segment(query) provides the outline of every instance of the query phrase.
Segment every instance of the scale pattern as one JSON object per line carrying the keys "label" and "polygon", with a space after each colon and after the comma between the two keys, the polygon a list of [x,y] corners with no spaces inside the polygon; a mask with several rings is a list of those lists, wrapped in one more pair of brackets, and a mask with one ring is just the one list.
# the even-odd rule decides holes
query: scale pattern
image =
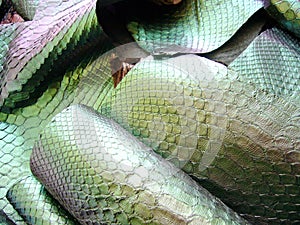
{"label": "scale pattern", "polygon": [[34,16],[39,5],[40,0],[12,0],[13,5],[17,12],[25,19],[29,20],[33,20]]}
{"label": "scale pattern", "polygon": [[[41,94],[47,88],[49,80],[54,79],[58,76],[62,76],[68,67],[73,63],[79,60],[81,55],[87,52],[89,48],[97,44],[102,31],[98,24],[95,11],[96,1],[86,1],[77,2],[71,1],[56,1],[51,4],[41,1],[39,5],[46,5],[36,17],[34,21],[22,23],[17,28],[9,43],[5,40],[4,50],[0,49],[0,53],[4,51],[5,57],[3,64],[3,69],[0,73],[0,104],[2,112],[9,112],[13,109],[22,107],[34,103]],[[57,58],[65,58],[63,62]],[[7,44],[9,47],[7,51]]]}
{"label": "scale pattern", "polygon": [[[33,69],[41,63],[43,67],[43,60],[48,61],[47,57],[54,57],[55,53],[51,55],[51,48],[56,49],[57,57],[70,57],[69,60],[59,63],[52,58],[58,67],[53,67],[49,74],[47,71],[47,84],[46,89],[40,96],[34,88],[33,98],[35,99],[31,104],[10,110],[2,110],[0,113],[0,145],[1,149],[0,156],[0,178],[1,182],[0,187],[0,210],[8,217],[3,221],[12,221],[18,224],[24,224],[19,216],[5,197],[8,189],[22,176],[30,175],[29,160],[33,145],[38,136],[38,134],[53,116],[71,104],[74,99],[76,89],[80,79],[86,75],[81,72],[85,69],[89,71],[90,66],[97,68],[102,67],[108,67],[106,61],[102,59],[97,61],[96,57],[109,50],[112,46],[98,26],[95,11],[95,1],[84,2],[58,1],[43,3],[39,10],[39,14],[35,14],[35,21],[31,21],[9,25],[1,25],[0,58],[1,63],[0,72],[3,76],[5,74],[18,75],[14,81],[6,76],[1,78],[2,80],[10,80],[10,82],[18,82],[23,70],[23,74],[31,75],[31,78],[25,82],[30,88],[32,83],[39,81],[44,75],[40,69],[38,73],[23,68],[31,64]],[[81,20],[75,22],[67,32],[63,33],[52,39],[62,40],[64,41],[56,46],[54,42],[47,42],[46,47],[42,52],[46,55],[38,54],[34,57],[30,53],[36,52],[35,48],[29,48],[27,41],[34,44],[36,48],[41,46],[35,44],[40,41],[35,34],[41,34],[42,30],[38,31],[39,26],[34,27],[34,25],[38,25],[42,18],[50,23],[54,14],[59,18],[69,17],[68,10],[75,14],[80,11],[84,14]],[[20,96],[26,96],[28,89],[24,88],[19,92]],[[44,25],[44,33],[51,37],[51,25],[48,31]],[[75,63],[77,57],[72,57],[80,53],[80,61]],[[24,57],[28,57],[28,63],[24,65]],[[9,68],[13,60],[17,64]],[[50,79],[61,73],[58,79]],[[93,42],[86,44],[87,37]],[[20,46],[14,46],[16,42],[23,44]],[[64,49],[70,47],[71,51],[67,50],[68,55]],[[71,65],[66,66],[71,59],[72,61]],[[67,37],[66,33],[75,35]],[[15,47],[20,47],[17,52]],[[57,13],[59,9],[62,9],[60,13]],[[26,34],[26,28],[29,33]],[[83,8],[81,4],[85,4]],[[64,27],[63,31],[67,31]]]}
{"label": "scale pattern", "polygon": [[52,197],[38,181],[32,176],[29,176],[22,179],[11,187],[6,196],[10,202],[18,212],[24,219],[27,224],[52,225],[50,224],[67,225],[75,225],[76,223],[70,215],[61,207],[59,203],[52,198]]}
{"label": "scale pattern", "polygon": [[272,96],[258,90],[253,86],[234,79],[234,72],[221,65],[197,56],[182,56],[177,58],[166,60],[144,60],[131,70],[117,88],[110,93],[98,110],[103,114],[112,118],[165,158],[170,161],[190,175],[197,178],[201,184],[235,210],[256,224],[263,223],[293,221],[297,224],[300,220],[299,215],[299,157],[300,142],[299,123],[299,105],[284,99]]}
{"label": "scale pattern", "polygon": [[[71,69],[66,73],[61,81],[56,81],[49,85],[49,87],[38,100],[37,103],[17,110],[12,114],[0,113],[0,128],[0,143],[1,151],[0,160],[1,166],[0,177],[1,181],[0,190],[0,207],[10,219],[21,225],[22,218],[17,218],[17,215],[11,205],[7,200],[5,196],[9,188],[17,182],[18,178],[31,174],[29,166],[29,159],[34,143],[37,139],[39,134],[46,125],[52,118],[55,115],[73,103],[76,98],[76,89],[78,86],[79,80],[86,76],[90,75],[93,76],[93,72],[96,73],[103,70],[108,67],[108,61],[103,57],[92,59],[88,55],[87,59],[83,59],[82,63],[72,70]],[[110,48],[109,42],[107,40],[98,50],[96,55],[106,51]],[[111,77],[107,76],[105,84],[113,87],[113,83]],[[99,86],[97,90],[101,92]]]}
{"label": "scale pattern", "polygon": [[186,0],[176,7],[173,8],[163,14],[159,15],[151,20],[146,22],[141,18],[134,20],[128,24],[128,29],[140,46],[151,53],[164,53],[171,54],[179,52],[183,53],[200,53],[209,52],[216,49],[225,43],[254,13],[264,6],[263,1],[258,0],[220,1],[216,2],[212,1],[192,0]]}
{"label": "scale pattern", "polygon": [[53,118],[40,135],[31,157],[31,168],[33,173],[45,186],[50,193],[82,224],[217,224],[247,224],[241,218],[204,189],[200,187],[190,178],[171,164],[165,161],[114,122],[105,118],[87,107],[76,105],[68,108]]}
{"label": "scale pattern", "polygon": [[[41,0],[38,12],[32,21],[10,25],[1,25],[0,34],[0,72],[2,105],[0,115],[0,181],[0,222],[26,224],[5,197],[9,187],[21,188],[16,182],[20,177],[32,175],[29,169],[29,156],[38,135],[54,115],[73,103],[84,103],[119,121],[127,129],[169,160],[197,179],[199,183],[255,224],[299,224],[300,146],[299,130],[300,124],[299,100],[285,98],[281,93],[293,93],[292,89],[282,90],[275,97],[267,94],[258,84],[246,84],[241,75],[227,70],[224,66],[201,59],[188,56],[185,60],[171,59],[167,61],[145,61],[138,65],[131,75],[116,90],[112,90],[113,84],[107,57],[101,57],[95,60],[94,56],[85,57],[78,67],[67,66],[74,56],[85,51],[85,35],[100,34],[96,38],[101,44],[96,50],[100,54],[109,48],[96,21],[94,1],[83,1],[77,0],[67,1],[59,0],[51,1]],[[247,1],[236,1],[237,9],[244,8],[247,12],[240,18],[236,18],[236,23],[246,19],[261,7],[261,2],[251,4]],[[284,49],[284,55],[296,56],[297,60],[292,64],[293,57],[285,57],[286,63],[297,68],[298,53],[292,54],[289,50],[298,48],[294,41],[290,41],[291,49]],[[196,3],[200,6],[209,5],[209,1],[185,1],[181,5],[172,6],[175,11]],[[183,16],[169,21],[190,25],[186,30],[197,30],[198,23],[189,24],[190,17],[183,23]],[[224,23],[238,12],[228,7],[220,7],[228,12],[217,25]],[[276,39],[281,39],[280,46],[292,38],[279,31]],[[55,28],[55,24],[64,24],[68,31],[61,26],[57,36],[45,27]],[[219,10],[209,14],[200,8],[200,16],[204,15],[219,19]],[[38,91],[38,82],[43,79],[49,83],[46,90]],[[294,81],[283,82],[284,88],[299,83],[299,76],[293,76]],[[31,193],[25,189],[20,197],[20,204]],[[212,76],[209,82],[203,81],[199,82],[199,77],[203,78],[203,74]],[[211,31],[211,27],[206,23],[201,32]],[[141,22],[138,26],[139,32],[148,26]],[[165,22],[166,34],[171,31],[169,24]],[[157,33],[160,41],[165,38],[162,33]],[[60,73],[59,81],[50,79]],[[155,26],[165,21],[159,17]],[[268,68],[275,60],[266,62]],[[45,48],[39,48],[37,44],[43,43]],[[141,97],[137,102],[130,97]],[[185,52],[180,46],[175,51],[179,50]],[[12,196],[13,188],[7,196]],[[71,11],[74,17],[67,15]],[[196,116],[197,122],[191,122]],[[26,40],[32,45],[25,45]],[[214,39],[213,44],[220,43]],[[206,46],[212,44],[205,41]],[[273,36],[274,31],[268,31]],[[48,66],[53,70],[47,71]],[[179,40],[193,40],[177,38]],[[125,101],[116,103],[117,100]],[[27,29],[28,33],[22,33]]]}
{"label": "scale pattern", "polygon": [[292,98],[299,98],[300,92],[300,69],[299,65],[300,61],[300,45],[299,40],[284,32],[276,28],[274,28],[264,32],[255,39],[242,54],[228,66],[240,74],[239,80],[254,84],[261,89],[267,92],[280,96]]}
{"label": "scale pattern", "polygon": [[267,10],[271,16],[273,16],[283,27],[292,32],[298,37],[300,37],[300,2],[297,0],[270,0],[271,4],[267,8]]}

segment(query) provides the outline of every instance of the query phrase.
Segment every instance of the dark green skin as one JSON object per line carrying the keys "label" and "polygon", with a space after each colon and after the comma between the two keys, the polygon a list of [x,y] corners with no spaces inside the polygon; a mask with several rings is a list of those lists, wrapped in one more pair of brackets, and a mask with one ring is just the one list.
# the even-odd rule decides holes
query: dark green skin
{"label": "dark green skin", "polygon": [[299,38],[300,36],[300,21],[299,23],[300,17],[300,2],[296,0],[286,0],[282,1],[276,0],[270,0],[270,5],[266,8],[269,14],[284,28],[288,30],[293,33],[293,34]]}

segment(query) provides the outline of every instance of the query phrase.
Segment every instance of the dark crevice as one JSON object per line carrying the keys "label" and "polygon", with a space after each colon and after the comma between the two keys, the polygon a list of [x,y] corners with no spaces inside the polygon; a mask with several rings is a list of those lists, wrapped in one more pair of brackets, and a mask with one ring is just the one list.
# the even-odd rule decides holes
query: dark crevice
{"label": "dark crevice", "polygon": [[170,11],[170,9],[176,9],[177,7],[181,7],[182,4],[180,3],[176,5],[165,5],[161,6],[154,3],[150,1],[128,0],[124,0],[110,5],[105,6],[101,6],[99,0],[97,3],[97,13],[98,21],[104,31],[111,39],[115,45],[120,45],[132,42],[134,41],[130,33],[127,29],[127,23],[137,18],[145,22],[152,23],[158,20],[161,15],[166,13]]}
{"label": "dark crevice", "polygon": [[223,45],[219,48],[211,52],[203,54],[197,54],[199,55],[226,65],[228,65],[243,52],[260,33],[269,28],[273,26],[273,22],[269,23],[270,17],[264,9],[258,11],[251,17],[248,20],[229,40]]}
{"label": "dark crevice", "polygon": [[9,0],[3,0],[1,5],[0,6],[0,21],[2,21],[3,20],[5,16],[11,8],[12,6],[12,2]]}
{"label": "dark crevice", "polygon": [[[177,5],[167,6],[159,6],[149,1],[144,2],[133,0],[125,0],[103,7],[98,6],[97,14],[99,22],[105,32],[111,39],[116,46],[135,41],[126,27],[129,21],[134,21],[136,17],[146,23],[155,23],[157,19],[163,14],[170,11],[171,8],[176,10],[177,7],[182,7],[181,3]],[[275,22],[263,8],[254,14],[232,37],[232,38],[219,48],[211,52],[202,54],[196,54],[217,62],[228,65],[243,52],[258,35],[265,30],[274,26]]]}
{"label": "dark crevice", "polygon": [[15,225],[17,224],[13,222],[3,210],[0,210],[0,224],[11,225]]}
{"label": "dark crevice", "polygon": [[129,32],[126,28],[126,24],[127,20],[126,15],[119,7],[120,3],[116,3],[111,5],[100,7],[98,3],[97,6],[97,10],[96,10],[98,21],[103,30],[116,46],[132,42],[134,41]]}

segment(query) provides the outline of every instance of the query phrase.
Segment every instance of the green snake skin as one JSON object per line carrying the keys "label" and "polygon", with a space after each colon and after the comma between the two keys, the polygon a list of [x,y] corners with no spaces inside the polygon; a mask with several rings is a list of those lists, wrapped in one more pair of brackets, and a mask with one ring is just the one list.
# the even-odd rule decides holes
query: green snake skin
{"label": "green snake skin", "polygon": [[226,67],[208,60],[194,56],[183,56],[168,60],[145,60],[141,62],[132,69],[121,83],[104,101],[99,110],[103,114],[112,118],[135,135],[161,155],[194,177],[198,178],[200,183],[239,213],[244,214],[249,220],[254,221],[259,217],[275,220],[286,215],[300,219],[295,215],[299,210],[300,199],[296,197],[293,203],[288,203],[289,199],[299,195],[299,152],[295,149],[299,149],[299,104],[265,94],[249,84],[237,81],[235,72],[227,71]]}
{"label": "green snake skin", "polygon": [[269,7],[267,7],[267,10],[270,14],[272,16],[284,27],[288,30],[292,32],[298,37],[300,37],[300,2],[297,0],[270,0],[271,3]]}
{"label": "green snake skin", "polygon": [[125,224],[247,224],[204,189],[199,187],[184,173],[152,152],[149,148],[139,142],[114,122],[82,106],[72,106],[53,118],[40,135],[31,157],[31,169],[33,173],[45,186],[54,197],[82,224],[109,224],[114,223]]}
{"label": "green snake skin", "polygon": [[146,22],[141,18],[137,18],[128,24],[128,28],[137,42],[145,49],[154,54],[161,53],[174,54],[179,52],[192,53],[200,53],[209,52],[216,49],[230,39],[246,20],[257,11],[264,6],[263,1],[257,0],[237,0],[217,1],[217,3],[212,1],[194,0],[185,0],[182,4],[170,11],[163,13],[155,18],[151,18],[151,22]]}
{"label": "green snake skin", "polygon": [[29,20],[33,20],[34,16],[39,5],[40,0],[32,0],[24,1],[26,0],[21,1],[17,0],[13,0],[12,2],[15,8],[20,15],[25,19]]}
{"label": "green snake skin", "polygon": [[39,224],[43,225],[60,224],[73,225],[77,223],[73,219],[52,197],[49,193],[47,193],[43,185],[41,185],[33,176],[28,176],[23,179],[12,187],[7,194],[7,198],[18,212],[24,219],[28,224]]}
{"label": "green snake skin", "polygon": [[[92,64],[96,57],[111,48],[112,46],[98,26],[95,11],[96,1],[87,1],[84,7],[91,8],[90,14],[85,11],[85,17],[90,18],[81,24],[81,28],[88,31],[82,36],[77,31],[80,27],[77,28],[78,24],[73,26],[75,29],[69,31],[74,33],[72,38],[65,38],[73,44],[62,43],[55,48],[60,52],[58,56],[62,55],[62,49],[74,45],[74,41],[80,43],[84,43],[86,39],[86,35],[92,38],[98,35],[97,41],[88,43],[88,46],[83,46],[84,51],[70,51],[71,56],[80,53],[86,53],[86,56],[80,54],[80,61],[77,65],[72,62],[68,68],[59,66],[64,63],[58,63],[59,68],[53,68],[52,73],[46,73],[51,76],[48,78],[46,90],[41,95],[33,96],[35,103],[21,108],[14,108],[10,113],[6,112],[0,112],[0,144],[1,148],[0,157],[1,166],[0,177],[1,181],[0,188],[0,209],[8,218],[1,218],[0,223],[11,220],[18,224],[22,224],[23,219],[19,217],[5,197],[8,189],[21,177],[30,174],[29,159],[33,145],[38,136],[38,134],[54,115],[58,113],[72,103],[76,89],[84,69],[88,71],[90,66],[99,67],[104,63],[102,58],[100,63]],[[78,8],[77,4],[64,3],[53,1],[52,4],[47,3],[44,11],[38,11],[42,15],[36,14],[35,17],[37,21],[28,21],[24,23],[1,25],[0,57],[1,63],[1,80],[5,79],[4,74],[12,74],[20,76],[20,73],[16,73],[13,69],[9,70],[8,65],[11,61],[12,55],[16,57],[14,60],[16,64],[22,66],[22,61],[17,58],[23,59],[21,52],[14,51],[14,43],[18,40],[25,40],[32,36],[32,43],[37,43],[37,37],[33,37],[32,32],[23,36],[18,39],[22,33],[24,27],[35,26],[29,24],[33,23],[38,24],[39,19],[51,13],[50,6],[57,11],[62,8],[60,15],[68,18],[68,11],[64,11],[66,8],[74,11],[73,7]],[[49,57],[54,55],[45,54],[45,61],[41,55],[37,55],[37,59],[43,64]],[[51,36],[46,24],[43,32],[49,34],[45,37],[45,43]],[[63,74],[60,79],[50,79],[57,73]],[[39,80],[39,74],[35,73],[32,81],[33,83]],[[24,50],[33,53],[35,49],[30,49],[25,46]],[[54,43],[48,42],[50,49],[43,50],[46,52],[50,50]],[[26,96],[26,89],[19,93]],[[37,64],[36,58],[33,57],[32,60]],[[86,2],[78,1],[79,3],[83,4]],[[59,3],[61,8],[56,8]],[[35,32],[39,33],[39,29]],[[89,51],[93,49],[94,52]]]}
{"label": "green snake skin", "polygon": [[[33,21],[17,24],[16,27],[9,27],[4,30],[4,36],[10,39],[4,41],[5,45],[2,46],[1,53],[9,48],[9,52],[5,52],[5,60],[2,71],[0,71],[1,83],[0,105],[2,112],[9,112],[13,109],[25,106],[34,102],[48,86],[48,80],[54,79],[58,76],[64,74],[58,74],[65,68],[76,61],[76,56],[81,55],[86,52],[99,41],[98,37],[100,36],[102,31],[98,24],[95,9],[96,1],[88,1],[68,2],[62,4],[58,1],[51,4],[40,2],[41,5],[48,5],[35,16]],[[62,62],[58,60],[58,56],[67,59]],[[52,68],[54,64],[60,69]]]}
{"label": "green snake skin", "polygon": [[[27,21],[20,23],[0,25],[0,224],[88,224],[92,222],[106,224],[139,224],[143,223],[162,224],[241,224],[246,223],[241,216],[253,224],[300,224],[300,120],[299,77],[300,54],[299,37],[299,2],[294,0],[270,1],[256,0],[220,1],[184,0],[179,3],[175,1],[152,0],[160,4],[177,4],[157,8],[150,20],[130,12],[128,28],[139,45],[154,56],[142,60],[132,69],[114,90],[112,75],[115,71],[110,64],[113,46],[98,24],[96,12],[96,0],[57,0],[49,1],[13,0],[14,7]],[[264,7],[285,31],[275,27],[269,29],[267,25],[242,54],[234,59],[228,67],[195,55],[186,55],[168,58],[167,54],[186,53],[202,53],[216,50],[229,40],[252,15]],[[142,167],[150,166],[145,177],[121,167],[118,171],[113,171],[123,162],[106,160],[87,154],[91,150],[79,143],[89,141],[86,134],[94,138],[108,138],[107,132],[113,135],[113,142],[105,141],[105,146],[115,152],[119,150],[109,145],[124,146],[123,154],[118,153],[118,160],[125,159],[135,168],[137,163]],[[76,130],[86,132],[82,137],[76,136],[76,145],[70,149],[70,138]],[[63,166],[57,167],[48,157],[50,153],[58,157]],[[58,187],[67,187],[73,190],[71,198],[65,198],[66,190],[58,191]],[[90,167],[90,159],[107,166]],[[32,153],[32,171],[42,183],[33,178],[29,162]],[[142,147],[135,152],[125,143]],[[110,4],[119,0],[104,0],[97,3]],[[79,119],[84,119],[87,125],[94,118],[92,127],[82,124]],[[52,118],[56,115],[64,122],[60,124]],[[105,130],[95,135],[95,126]],[[86,106],[74,106],[60,113],[72,104],[82,104]],[[142,188],[130,184],[141,181]],[[52,139],[41,134],[49,134],[56,140],[51,144]],[[156,180],[155,173],[159,174],[165,178]],[[75,161],[69,163],[74,153],[77,157]],[[68,116],[71,111],[76,112],[74,117]],[[178,169],[191,176],[193,181]],[[161,187],[160,192],[151,187]],[[101,114],[94,113],[87,105]],[[120,183],[120,176],[127,179]],[[116,127],[114,131],[105,125]],[[95,155],[104,154],[96,150]],[[54,170],[57,177],[52,176]]]}
{"label": "green snake skin", "polygon": [[[103,71],[107,70],[107,62],[102,56],[100,59],[92,59],[85,63],[80,64],[75,68],[66,73],[61,82],[53,82],[38,100],[36,104],[19,109],[13,114],[1,114],[2,120],[7,121],[0,123],[1,127],[1,138],[0,142],[2,151],[1,152],[1,182],[0,190],[1,196],[0,206],[9,217],[18,224],[21,224],[22,219],[18,219],[13,209],[6,199],[5,196],[9,187],[16,183],[19,178],[31,174],[29,166],[29,159],[34,143],[37,139],[38,135],[54,115],[58,113],[71,104],[76,98],[76,88],[82,76],[92,75],[92,71],[97,72],[101,70]],[[112,88],[113,84],[109,76],[111,82],[105,81],[103,83],[103,88],[108,87]],[[99,52],[108,50],[106,47],[98,50]],[[29,194],[24,191],[24,195]],[[81,73],[84,69],[85,73]],[[20,203],[23,199],[19,199]]]}
{"label": "green snake skin", "polygon": [[[276,28],[274,28],[264,32],[255,39],[242,54],[229,65],[229,68],[239,72],[240,76],[239,80],[255,84],[259,88],[270,93],[280,96],[292,98],[298,98],[299,102],[300,84],[300,69],[299,65],[300,59],[300,45],[299,40]],[[272,62],[278,62],[275,64]]]}

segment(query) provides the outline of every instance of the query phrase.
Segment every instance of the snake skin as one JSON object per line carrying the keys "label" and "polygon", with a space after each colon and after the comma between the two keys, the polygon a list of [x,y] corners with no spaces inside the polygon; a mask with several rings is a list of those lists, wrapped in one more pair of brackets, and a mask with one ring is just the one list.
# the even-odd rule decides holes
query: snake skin
{"label": "snake skin", "polygon": [[[300,44],[298,39],[276,28],[274,28],[264,32],[255,39],[242,54],[233,61],[228,67],[240,73],[239,80],[250,83],[269,93],[272,93],[278,96],[286,97],[292,99],[296,99],[299,103],[300,85],[300,69],[299,65],[300,59]],[[276,64],[272,63],[276,61]]]}
{"label": "snake skin", "polygon": [[[15,108],[10,112],[0,112],[0,145],[1,149],[0,156],[0,178],[1,182],[0,187],[0,208],[6,218],[1,217],[1,221],[5,224],[11,222],[18,224],[25,224],[5,197],[8,190],[20,177],[30,175],[29,160],[33,145],[38,136],[38,134],[53,116],[71,104],[74,98],[76,88],[82,75],[84,68],[88,71],[90,66],[96,67],[100,67],[104,62],[103,58],[97,62],[96,57],[112,47],[111,43],[105,36],[102,31],[95,42],[90,42],[86,51],[81,51],[80,58],[77,65],[72,62],[70,66],[66,70],[65,65],[61,67],[59,62],[49,75],[57,73],[62,74],[61,78],[52,80],[50,75],[46,89],[39,97],[39,92],[35,97],[34,104],[19,108]],[[0,58],[1,63],[0,70],[2,74],[19,74],[14,71],[15,67],[10,71],[7,66],[12,58],[18,67],[22,67],[23,53],[16,51],[13,45],[16,40],[25,40],[30,36],[33,43],[37,43],[37,39],[32,36],[33,32],[26,34],[21,32],[23,27],[29,27],[30,22],[38,24],[38,22],[28,21],[24,23],[1,25]],[[66,8],[71,10],[79,6],[73,3],[71,8],[70,3],[62,1],[54,1],[51,3],[44,4],[45,12],[41,10],[38,12],[43,15],[35,14],[36,21],[51,13],[50,7],[55,8],[60,5],[63,9],[59,15],[67,17],[68,15]],[[95,13],[96,1],[89,1],[86,7],[92,6],[90,13],[86,13],[84,18],[89,18],[82,26],[86,30],[93,31],[93,27],[97,26],[97,19]],[[86,32],[82,38],[75,28],[74,37],[66,39],[72,42],[77,39],[80,43],[84,41],[87,34],[93,40],[100,28],[98,27],[96,32]],[[43,32],[51,36],[46,24]],[[29,49],[24,45],[24,51],[32,52],[35,49]],[[40,80],[36,73],[33,77],[32,82],[36,79]],[[26,90],[22,89],[20,93],[26,95]],[[70,51],[70,55],[79,53],[75,51]],[[46,58],[52,56],[45,54]],[[25,35],[19,38],[21,33]],[[38,56],[42,63],[42,57]],[[57,46],[58,51],[62,48]],[[64,42],[62,47],[66,46]],[[64,55],[60,53],[58,56]],[[0,78],[5,80],[5,77]],[[72,26],[75,27],[79,24]],[[97,65],[93,64],[94,61]]]}
{"label": "snake skin", "polygon": [[270,3],[271,3],[267,9],[267,10],[272,17],[274,17],[281,26],[292,32],[298,37],[300,37],[300,2],[297,0],[271,0]]}
{"label": "snake skin", "polygon": [[14,207],[18,212],[24,219],[27,224],[52,225],[50,224],[73,225],[77,224],[71,216],[62,208],[58,202],[54,200],[52,196],[48,193],[46,191],[43,185],[37,181],[33,176],[29,176],[24,178],[20,181],[12,186],[8,192],[7,197]]}
{"label": "snake skin", "polygon": [[[79,60],[81,54],[85,54],[94,46],[98,43],[102,31],[98,24],[95,11],[96,1],[59,1],[55,1],[51,4],[41,1],[39,5],[48,5],[35,16],[33,21],[16,24],[14,28],[10,27],[4,30],[4,35],[8,37],[1,46],[0,52],[4,52],[4,57],[3,68],[0,72],[0,79],[1,83],[0,92],[0,110],[3,112],[10,112],[14,109],[26,106],[35,102],[47,88],[49,81],[63,75],[61,71],[65,71],[75,62]],[[63,62],[57,59],[60,57],[65,58]],[[52,67],[55,63],[56,67]]]}
{"label": "snake skin", "polygon": [[[299,56],[298,49],[299,39],[295,39],[285,32],[274,29],[263,33],[255,41],[230,67],[229,72],[224,66],[201,59],[188,56],[179,59],[144,61],[134,69],[129,77],[137,77],[136,81],[127,78],[114,91],[108,55],[95,59],[99,55],[111,47],[97,24],[95,12],[95,1],[40,1],[39,9],[33,17],[32,21],[7,25],[0,25],[0,63],[1,95],[0,130],[0,180],[0,223],[9,224],[35,223],[31,218],[46,218],[56,221],[58,215],[37,211],[43,202],[45,192],[40,193],[41,204],[26,206],[21,213],[20,207],[32,193],[27,189],[22,189],[21,177],[30,176],[29,159],[33,145],[41,131],[56,113],[74,103],[86,104],[115,119],[123,126],[156,151],[195,178],[200,184],[254,224],[299,224],[300,200],[299,195],[300,176],[299,131],[300,124],[299,113],[298,87],[299,81]],[[198,42],[199,34],[203,34],[199,40],[201,49],[216,48],[226,42],[247,19],[263,5],[259,0],[252,4],[248,1],[224,1],[214,7],[209,5],[209,1],[185,1],[176,6],[169,6],[167,16],[180,15],[166,23],[159,15],[156,24],[142,22],[132,23],[128,26],[134,29],[134,36],[140,43],[148,44],[158,40],[158,48],[166,40],[172,42],[167,48],[155,49],[155,53],[163,52],[170,53],[196,51],[190,43]],[[258,63],[263,63],[266,67],[287,74],[283,81],[279,72],[275,78],[255,79],[260,74],[247,75],[251,70],[250,65],[258,53]],[[271,1],[271,3],[290,7],[297,16],[297,1]],[[263,50],[272,56],[280,46],[280,55],[272,60],[261,60]],[[198,85],[192,84],[203,71],[202,78],[210,74],[213,78]],[[188,23],[188,17],[183,17],[183,13],[201,18],[200,23]],[[230,29],[225,24],[224,33],[214,30],[210,24],[217,23],[217,28],[227,22]],[[258,43],[266,47],[272,39],[272,50],[251,47]],[[146,37],[142,32],[151,26],[155,31]],[[135,82],[140,89],[134,93],[130,82]],[[289,28],[297,31],[297,17]],[[166,90],[158,80],[171,83]],[[275,66],[283,58],[288,66]],[[140,96],[141,100],[132,102],[129,96]],[[199,121],[190,121],[196,110]],[[50,30],[58,24],[60,29],[56,34]],[[279,20],[283,19],[274,14],[269,9],[269,13]],[[192,105],[190,99],[201,99]],[[190,92],[201,87],[200,98],[197,91]],[[153,45],[149,45],[146,50],[153,51]],[[37,183],[25,180],[32,185],[41,185]],[[12,193],[20,193],[14,200]],[[173,76],[174,70],[178,79],[174,81]],[[177,34],[183,34],[185,38],[178,38]],[[174,33],[172,28],[175,23],[177,26]],[[149,88],[143,94],[144,85]],[[184,29],[179,27],[186,24],[188,28]],[[236,20],[231,23],[232,14]],[[248,85],[247,76],[252,79]],[[194,8],[184,8],[195,4]],[[163,113],[159,117],[158,109]],[[201,24],[201,32],[197,32]],[[275,86],[282,87],[279,91]],[[120,99],[125,102],[115,102]],[[68,31],[63,27],[69,27]],[[195,137],[197,142],[195,149]]]}
{"label": "snake skin", "polygon": [[[93,72],[98,73],[107,70],[107,74],[111,74],[108,68],[108,60],[102,56],[98,59],[89,59],[86,63],[85,60],[74,69],[67,72],[61,81],[53,82],[38,100],[36,104],[22,108],[15,112],[15,114],[6,114],[0,113],[1,121],[7,121],[0,123],[0,132],[1,138],[0,142],[1,150],[1,169],[0,173],[1,177],[0,194],[0,208],[3,209],[6,215],[17,224],[22,224],[23,219],[17,217],[17,215],[11,205],[5,197],[8,190],[21,177],[30,175],[29,160],[34,143],[37,139],[38,135],[54,115],[58,113],[70,105],[77,99],[76,94],[76,89],[80,79],[85,76],[93,75]],[[113,87],[113,83],[111,80],[111,75],[103,81],[103,88],[108,87]],[[99,53],[107,51],[107,42],[103,42],[104,46],[99,49]],[[24,196],[30,193],[24,192]],[[23,202],[22,198],[18,201]]]}
{"label": "snake skin", "polygon": [[249,18],[253,14],[264,6],[263,1],[258,0],[220,1],[216,4],[214,1],[191,0],[187,0],[172,10],[156,15],[156,17],[143,21],[144,16],[142,13],[141,18],[134,18],[128,25],[128,29],[132,34],[138,44],[148,51],[153,54],[163,53],[168,54],[183,53],[200,53],[209,52],[216,49],[222,45],[232,37],[236,32]]}
{"label": "snake skin", "polygon": [[[39,6],[39,4],[40,0],[22,0],[24,1],[16,0],[12,0],[13,5],[17,12],[25,19],[29,20],[33,20],[34,16],[36,13],[36,11]],[[39,7],[42,8],[42,7],[43,6]]]}
{"label": "snake skin", "polygon": [[33,173],[45,186],[54,197],[82,224],[207,224],[247,224],[220,201],[216,199],[204,189],[199,187],[186,175],[171,164],[159,157],[114,122],[105,118],[86,107],[75,105],[56,115],[41,133],[31,157],[31,169]]}
{"label": "snake skin", "polygon": [[263,221],[270,222],[284,222],[293,219],[297,224],[300,218],[298,213],[299,209],[299,142],[300,138],[299,127],[299,104],[269,95],[246,83],[239,82],[236,78],[236,74],[220,64],[195,56],[183,56],[167,60],[144,60],[134,67],[127,75],[117,88],[113,90],[98,109],[102,114],[112,118],[135,135],[165,158],[184,170],[188,174],[198,179],[201,184],[235,210],[256,224]]}

